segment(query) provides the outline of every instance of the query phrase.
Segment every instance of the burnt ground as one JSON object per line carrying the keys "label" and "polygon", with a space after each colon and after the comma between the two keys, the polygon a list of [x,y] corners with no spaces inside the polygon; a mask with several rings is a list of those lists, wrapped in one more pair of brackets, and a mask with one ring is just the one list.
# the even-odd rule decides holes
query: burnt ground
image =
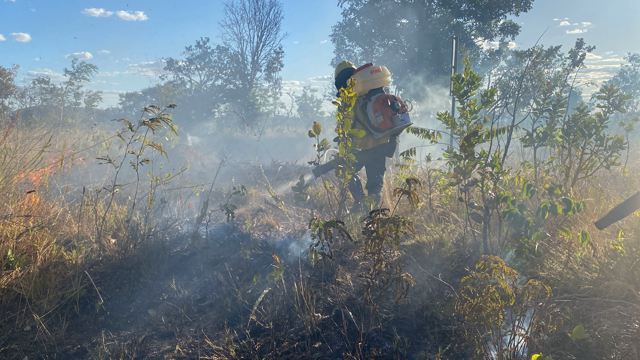
{"label": "burnt ground", "polygon": [[[6,343],[14,344],[1,350],[2,359],[112,359],[287,358],[343,359],[346,354],[357,353],[352,344],[367,343],[362,349],[366,354],[380,354],[372,358],[429,358],[443,349],[460,355],[446,358],[463,359],[469,354],[455,344],[460,337],[457,327],[448,314],[437,309],[445,309],[450,296],[443,285],[419,274],[445,265],[434,263],[414,271],[418,282],[412,293],[413,300],[387,308],[394,314],[394,320],[386,326],[372,328],[366,333],[358,335],[358,325],[345,320],[344,308],[357,316],[361,303],[357,293],[339,301],[330,298],[320,299],[317,310],[322,315],[317,324],[318,332],[307,333],[293,307],[292,285],[285,290],[285,297],[277,292],[273,277],[274,255],[283,261],[293,277],[308,276],[308,286],[325,281],[315,277],[332,277],[327,271],[309,271],[307,254],[293,254],[306,246],[304,233],[280,238],[276,241],[254,238],[232,225],[220,225],[200,246],[189,246],[186,237],[166,243],[150,243],[136,255],[123,261],[103,263],[92,270],[92,277],[101,280],[96,284],[104,304],[93,287],[87,287],[78,315],[70,317],[64,331],[52,338],[46,336],[36,328],[10,335]],[[264,297],[264,312],[255,317],[256,305]],[[258,324],[258,317],[267,318],[272,325]],[[408,250],[416,256],[420,252]],[[329,280],[338,285],[340,280]],[[452,344],[447,349],[441,344]]]}

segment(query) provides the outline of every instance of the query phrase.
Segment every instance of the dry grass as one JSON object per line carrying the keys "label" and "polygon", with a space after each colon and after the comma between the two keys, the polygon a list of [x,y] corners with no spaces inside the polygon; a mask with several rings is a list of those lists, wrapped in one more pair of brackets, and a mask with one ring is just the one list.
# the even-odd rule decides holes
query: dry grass
{"label": "dry grass", "polygon": [[[463,210],[444,173],[430,169],[392,170],[386,178],[384,204],[394,212],[346,217],[343,229],[351,236],[338,236],[308,252],[313,239],[308,220],[315,216],[335,234],[335,183],[330,180],[311,185],[304,200],[287,190],[301,168],[280,164],[248,171],[246,194],[229,198],[230,186],[223,184],[212,192],[210,210],[199,234],[206,234],[196,248],[188,246],[189,220],[198,211],[192,188],[186,187],[178,194],[159,192],[157,205],[152,223],[142,213],[132,217],[123,192],[106,212],[102,238],[95,234],[109,194],[88,188],[62,191],[59,182],[72,171],[87,171],[89,160],[69,162],[69,146],[52,147],[48,137],[9,128],[0,142],[0,333],[0,356],[17,359],[37,352],[74,358],[128,358],[143,357],[236,359],[243,358],[401,358],[458,359],[472,357],[474,341],[455,307],[462,279],[480,258],[480,247],[466,231]],[[637,338],[640,321],[640,243],[638,217],[631,217],[602,232],[593,228],[593,221],[640,186],[640,180],[617,171],[602,173],[574,189],[574,196],[586,201],[586,210],[568,219],[546,224],[550,236],[538,246],[534,262],[510,264],[523,276],[543,281],[554,290],[541,317],[553,318],[554,327],[528,351],[554,354],[554,358],[638,358]],[[409,176],[422,180],[417,203],[406,194],[398,201],[392,189],[402,187]],[[505,235],[501,256],[510,262],[510,246],[517,240]],[[577,325],[585,327],[588,337],[574,340],[569,336]],[[581,244],[574,235],[585,229],[591,234],[591,243]],[[233,204],[234,215],[228,225],[221,204]],[[572,236],[560,236],[559,226],[567,229]],[[629,174],[640,167],[638,163],[629,165]]]}

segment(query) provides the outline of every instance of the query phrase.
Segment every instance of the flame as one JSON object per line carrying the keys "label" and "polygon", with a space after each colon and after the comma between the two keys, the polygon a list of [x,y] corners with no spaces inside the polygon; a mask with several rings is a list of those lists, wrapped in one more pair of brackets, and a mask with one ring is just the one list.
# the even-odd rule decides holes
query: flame
{"label": "flame", "polygon": [[60,164],[61,163],[57,161],[41,168],[29,171],[19,173],[16,177],[17,182],[23,181],[27,181],[35,187],[42,185],[55,171]]}
{"label": "flame", "polygon": [[[82,157],[72,158],[70,157],[73,155],[70,150],[61,155],[60,157],[50,162],[49,164],[37,169],[21,172],[16,177],[16,181],[28,181],[32,186],[37,187],[45,183],[48,178],[55,173],[57,169],[62,169],[65,165],[82,164],[86,164],[86,158]],[[66,160],[71,159],[71,161]]]}
{"label": "flame", "polygon": [[35,192],[31,192],[25,197],[21,204],[24,209],[32,209],[36,207],[41,204],[42,200],[40,196]]}

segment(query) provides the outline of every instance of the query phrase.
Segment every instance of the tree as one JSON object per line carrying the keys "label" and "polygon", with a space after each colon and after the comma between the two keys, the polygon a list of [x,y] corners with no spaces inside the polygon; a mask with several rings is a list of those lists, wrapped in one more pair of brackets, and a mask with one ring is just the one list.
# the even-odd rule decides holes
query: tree
{"label": "tree", "polygon": [[18,89],[15,84],[15,78],[18,70],[17,66],[10,68],[0,66],[0,116],[8,109],[9,105],[10,99],[15,96]]}
{"label": "tree", "polygon": [[236,87],[233,75],[232,57],[229,49],[221,45],[210,45],[210,38],[204,37],[198,40],[192,45],[186,46],[181,59],[166,58],[164,70],[167,72],[160,77],[164,80],[168,80],[165,84],[148,93],[153,93],[159,90],[166,95],[167,90],[171,89],[177,99],[171,100],[181,105],[176,115],[189,126],[196,126],[214,119],[224,105],[230,101],[232,89]]}
{"label": "tree", "polygon": [[625,169],[629,159],[631,151],[631,134],[635,129],[638,122],[640,122],[640,54],[636,53],[631,53],[626,56],[627,64],[623,65],[615,76],[606,83],[617,86],[629,99],[627,114],[621,116],[618,122],[620,127],[624,130],[625,140],[627,144],[627,150],[624,163]]}
{"label": "tree", "polygon": [[640,53],[630,53],[625,58],[627,64],[623,65],[615,76],[608,82],[616,86],[631,98],[630,110],[634,112],[640,112]]}
{"label": "tree", "polygon": [[580,98],[579,90],[575,88],[575,79],[584,67],[584,61],[588,53],[594,50],[593,46],[587,46],[583,39],[579,37],[573,47],[567,53],[563,53],[560,46],[552,46],[547,48],[537,45],[529,49],[513,51],[494,72],[494,84],[499,91],[498,106],[498,116],[509,123],[502,159],[503,164],[507,160],[514,135],[518,129],[523,128],[524,134],[521,140],[523,145],[532,150],[534,170],[536,180],[539,173],[539,150],[547,146],[552,146],[551,142],[556,141],[554,135],[560,124],[573,109]]}
{"label": "tree", "polygon": [[225,18],[220,24],[223,31],[223,44],[212,45],[209,38],[200,38],[195,44],[185,47],[182,59],[166,58],[164,69],[166,73],[162,78],[169,81],[175,89],[182,111],[187,111],[186,118],[196,123],[224,115],[235,117],[241,125],[248,128],[256,125],[261,117],[268,113],[274,113],[281,93],[281,82],[279,74],[283,66],[283,57],[281,24],[283,19],[281,2],[275,0],[231,0],[225,4]]}
{"label": "tree", "polygon": [[[94,75],[98,72],[97,66],[86,62],[73,59],[70,68],[64,68],[64,75],[65,79],[60,86],[61,96],[59,103],[60,109],[60,122],[64,122],[64,112],[66,107],[78,107],[82,105],[82,101],[86,93],[84,91],[84,85],[89,82]],[[95,100],[97,94],[91,94],[92,99],[91,101]]]}
{"label": "tree", "polygon": [[282,5],[278,0],[231,0],[225,4],[225,16],[221,24],[223,32],[223,43],[229,50],[232,67],[231,72],[230,110],[237,115],[245,126],[254,126],[261,115],[277,104],[281,91],[281,81],[279,74],[283,66],[284,51],[281,43],[283,38],[281,27],[283,18]]}
{"label": "tree", "polygon": [[592,176],[602,169],[610,170],[612,167],[620,165],[621,153],[626,149],[627,145],[623,136],[614,133],[610,130],[615,114],[625,114],[629,97],[613,84],[604,84],[595,95],[597,101],[595,112],[581,101],[574,112],[564,118],[559,127],[560,140],[555,145],[555,149],[558,154],[558,161],[555,168],[560,170],[566,188],[573,188],[580,181]]}
{"label": "tree", "polygon": [[316,121],[325,116],[325,114],[322,108],[323,99],[317,95],[317,90],[313,89],[309,86],[304,86],[300,95],[294,95],[293,98],[296,106],[299,119],[306,121]]}
{"label": "tree", "polygon": [[96,91],[88,90],[85,94],[83,99],[84,107],[88,109],[93,109],[97,108],[100,103],[101,103],[103,98],[102,96],[102,92],[100,91]]}
{"label": "tree", "polygon": [[164,70],[167,72],[161,76],[161,79],[173,81],[175,86],[182,89],[189,95],[206,92],[214,90],[220,90],[219,87],[229,86],[230,62],[231,55],[229,49],[221,45],[211,46],[209,37],[203,37],[196,41],[194,45],[190,45],[186,46],[183,52],[184,58],[180,59],[169,58],[165,59],[165,63]]}
{"label": "tree", "polygon": [[134,92],[129,92],[119,95],[119,106],[123,113],[129,116],[140,113],[143,109],[149,105],[162,104],[178,103],[176,94],[177,90],[174,82],[167,82]]}
{"label": "tree", "polygon": [[31,81],[24,94],[24,107],[41,106],[57,106],[62,96],[61,88],[53,82],[49,76],[38,76]]}
{"label": "tree", "polygon": [[520,26],[507,18],[510,14],[517,16],[531,9],[533,0],[505,0],[497,1],[475,0],[399,0],[395,1],[375,0],[342,0],[338,2],[342,9],[342,18],[332,29],[331,39],[335,46],[335,54],[334,63],[346,59],[359,63],[373,62],[386,64],[393,72],[399,86],[406,85],[417,77],[422,77],[447,82],[450,71],[451,51],[451,37],[457,34],[462,50],[473,59],[480,54],[480,43],[486,40],[497,40],[503,44],[514,38],[519,32]]}

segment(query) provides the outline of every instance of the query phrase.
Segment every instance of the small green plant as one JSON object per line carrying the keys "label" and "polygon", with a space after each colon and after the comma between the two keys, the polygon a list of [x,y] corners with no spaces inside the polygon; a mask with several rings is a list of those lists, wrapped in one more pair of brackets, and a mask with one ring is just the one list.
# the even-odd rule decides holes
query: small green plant
{"label": "small green plant", "polygon": [[534,272],[543,261],[545,254],[543,245],[555,238],[570,237],[570,226],[569,222],[572,217],[584,211],[586,206],[584,202],[573,197],[563,189],[562,185],[549,183],[540,189],[535,185],[535,181],[519,174],[506,179],[504,189],[498,193],[496,198],[500,208],[500,216],[509,229],[509,238],[499,244],[514,250],[517,257],[517,263],[523,271]]}
{"label": "small green plant", "polygon": [[332,220],[324,221],[317,217],[313,217],[309,222],[308,227],[311,233],[312,242],[309,249],[309,255],[312,262],[314,262],[325,257],[331,260],[334,256],[333,249],[333,243],[336,241],[340,241],[347,240],[352,242],[353,240],[346,227],[344,222],[337,220]]}
{"label": "small green plant", "polygon": [[[315,143],[313,145],[315,152],[315,159],[307,162],[309,165],[318,166],[321,164],[331,146],[328,139],[322,137],[322,127],[320,123],[314,120],[311,129],[308,130],[308,137],[314,139]],[[311,198],[309,192],[309,188],[311,184],[305,174],[301,174],[297,182],[292,187],[295,203],[302,205],[307,205]]]}
{"label": "small green plant", "polygon": [[393,289],[394,302],[398,302],[407,297],[409,289],[416,283],[413,277],[409,272],[403,271],[400,261],[402,254],[400,247],[403,241],[414,232],[413,224],[407,218],[393,214],[389,209],[374,209],[364,220],[362,233],[363,237],[361,249],[364,261],[362,265],[361,277],[366,280],[363,292],[366,301],[371,306],[372,316],[380,316],[378,304],[381,299],[387,295],[387,289]]}
{"label": "small green plant", "polygon": [[551,295],[551,288],[542,281],[530,279],[523,283],[515,270],[507,265],[501,258],[494,256],[483,256],[476,264],[474,269],[460,281],[459,297],[456,302],[455,311],[464,318],[467,335],[475,346],[477,359],[517,360],[522,358],[540,338],[552,330],[551,324],[545,323],[545,302]]}
{"label": "small green plant", "polygon": [[613,115],[617,113],[624,113],[628,98],[616,86],[604,84],[595,96],[598,101],[596,105],[597,111],[592,112],[586,104],[580,103],[573,114],[568,115],[560,127],[560,140],[554,145],[558,156],[556,166],[560,169],[564,184],[568,188],[574,188],[581,181],[592,176],[602,169],[609,169],[620,164],[621,155],[627,145],[622,135],[612,134],[610,130],[613,120]]}
{"label": "small green plant", "polygon": [[398,207],[402,198],[406,198],[413,209],[415,209],[419,206],[420,202],[420,197],[419,192],[422,188],[422,182],[418,178],[412,177],[407,177],[404,181],[404,183],[402,187],[395,188],[393,192],[394,195],[397,199],[393,209],[392,214],[396,214],[395,213]]}
{"label": "small green plant", "polygon": [[348,185],[352,180],[355,173],[356,157],[356,150],[353,140],[365,136],[365,130],[353,127],[353,114],[357,99],[357,95],[353,89],[353,81],[350,81],[347,88],[340,89],[339,97],[332,103],[337,106],[335,131],[337,136],[336,140],[338,143],[335,158],[338,164],[335,170],[336,175],[340,182],[340,186],[338,206],[338,219],[346,212],[346,202],[348,190]]}
{"label": "small green plant", "polygon": [[5,267],[7,267],[7,269],[2,269],[5,270],[11,270],[18,269],[21,265],[20,266],[21,262],[14,254],[12,249],[8,249],[6,254],[4,264],[5,262]]}
{"label": "small green plant", "polygon": [[498,136],[507,132],[507,127],[495,127],[488,114],[492,111],[496,102],[497,89],[492,87],[481,91],[482,77],[473,70],[467,58],[463,72],[454,76],[452,92],[459,104],[457,119],[449,112],[438,113],[438,119],[452,134],[456,144],[446,150],[444,155],[451,170],[450,177],[452,186],[456,186],[460,195],[459,199],[463,203],[466,216],[466,227],[473,238],[476,238],[475,224],[481,226],[482,251],[486,254],[491,253],[492,220],[498,209],[495,196],[500,189],[502,180],[509,171],[503,167],[502,155],[500,151],[496,149]]}
{"label": "small green plant", "polygon": [[310,130],[308,130],[308,137],[315,140],[314,147],[316,153],[316,157],[314,160],[307,162],[311,165],[319,165],[326,153],[331,147],[328,139],[322,137],[322,127],[320,123],[316,121],[314,121]]}
{"label": "small green plant", "polygon": [[[117,158],[113,158],[108,154],[97,158],[104,164],[111,165],[115,171],[109,185],[102,188],[107,191],[105,204],[100,210],[96,201],[96,238],[102,241],[106,230],[107,220],[116,200],[116,195],[125,188],[122,178],[128,165],[134,172],[133,190],[128,202],[126,216],[124,222],[126,227],[133,225],[133,219],[138,216],[137,207],[140,197],[142,181],[142,168],[152,163],[153,153],[166,157],[167,153],[161,143],[154,138],[160,135],[160,130],[166,130],[173,135],[177,135],[177,128],[173,121],[172,116],[168,111],[175,108],[175,105],[171,104],[163,108],[153,105],[145,106],[139,121],[135,124],[126,119],[118,119],[122,126],[116,135],[123,145],[121,152]],[[153,169],[149,169],[149,174],[153,182]],[[97,191],[96,200],[102,189]],[[148,205],[151,200],[147,197]]]}

